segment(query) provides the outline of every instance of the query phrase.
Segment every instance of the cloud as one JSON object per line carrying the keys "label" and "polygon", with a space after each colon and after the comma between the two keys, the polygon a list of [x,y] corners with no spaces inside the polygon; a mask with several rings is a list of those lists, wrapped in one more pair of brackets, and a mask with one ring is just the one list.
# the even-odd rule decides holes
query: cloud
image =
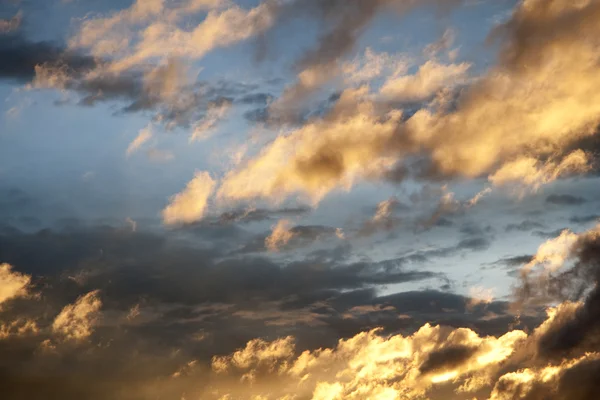
{"label": "cloud", "polygon": [[570,255],[570,250],[573,245],[578,239],[578,235],[568,230],[564,230],[558,237],[548,240],[539,247],[534,257],[526,266],[527,269],[531,268],[537,265],[542,265],[551,271],[561,267]]}
{"label": "cloud", "polygon": [[573,223],[580,224],[585,224],[593,222],[600,220],[600,215],[588,215],[584,216],[575,216],[570,218],[569,221]]}
{"label": "cloud", "polygon": [[31,281],[31,277],[27,275],[14,271],[12,265],[3,262],[0,266],[0,306],[7,301],[20,297],[25,297],[29,295],[29,288]]}
{"label": "cloud", "polygon": [[398,208],[402,207],[402,205],[396,197],[392,197],[387,200],[381,202],[377,205],[374,216],[363,224],[358,233],[360,236],[365,235],[371,235],[379,231],[391,231],[400,223],[400,219],[394,215]]}
{"label": "cloud", "polygon": [[[249,392],[255,396],[262,395],[266,389],[280,397],[292,391],[298,395],[322,399],[337,398],[421,398],[447,382],[460,380],[465,383],[457,392],[471,392],[479,389],[492,379],[498,364],[509,358],[516,348],[527,336],[523,331],[513,331],[498,338],[492,337],[480,338],[476,333],[468,329],[450,330],[429,325],[425,325],[412,335],[405,337],[401,335],[381,336],[377,330],[361,333],[347,340],[342,340],[333,348],[301,353],[298,357],[294,354],[292,338],[280,339],[269,343],[262,341],[250,341],[246,347],[226,357],[213,358],[213,370],[219,374],[227,374],[241,377],[238,388],[221,389],[218,394]],[[279,378],[277,383],[272,382],[267,389],[265,382],[277,374]]]}
{"label": "cloud", "polygon": [[[3,258],[23,260],[23,269],[45,277],[40,289],[45,302],[26,302],[26,310],[10,310],[21,319],[0,343],[1,365],[20,365],[0,374],[0,380],[11,382],[4,396],[15,400],[25,393],[31,398],[40,397],[35,393],[56,393],[65,398],[146,398],[149,392],[175,398],[192,395],[199,398],[217,399],[226,394],[243,398],[257,396],[314,395],[334,386],[341,396],[362,398],[381,393],[408,398],[442,398],[485,396],[514,373],[527,368],[540,377],[544,367],[561,368],[562,360],[548,362],[535,353],[548,333],[568,321],[580,304],[549,313],[548,322],[530,333],[506,328],[515,321],[504,301],[469,307],[470,299],[455,294],[430,291],[404,292],[379,298],[371,285],[416,281],[438,276],[423,270],[408,270],[392,260],[388,263],[292,262],[282,265],[258,258],[223,259],[222,253],[139,230],[102,227],[94,229],[82,227],[59,232],[48,229],[37,233],[2,232]],[[76,283],[63,277],[96,264],[86,282]],[[35,376],[52,372],[53,383],[35,381]],[[584,354],[575,353],[565,360],[574,366]],[[36,321],[37,331],[26,330],[26,321]],[[93,287],[102,288],[102,302],[98,293]],[[462,244],[467,247],[478,248],[475,244]]]}
{"label": "cloud", "polygon": [[[284,3],[279,12],[278,24],[284,24],[291,18],[307,14],[318,21],[321,30],[315,46],[304,53],[296,63],[298,81],[287,87],[281,97],[271,105],[270,112],[287,121],[291,115],[297,114],[298,110],[307,99],[318,90],[344,70],[348,71],[340,61],[346,55],[354,48],[361,35],[375,17],[385,11],[396,13],[400,17],[420,6],[434,6],[448,9],[462,2],[458,0],[442,2],[436,0],[429,0],[421,2],[416,2],[409,0],[375,0],[368,2],[363,2],[359,0],[343,1],[338,0],[323,2],[316,0],[303,1],[297,0]],[[361,72],[376,71],[378,67],[371,62]],[[350,71],[358,72],[357,69],[350,68]],[[367,75],[373,76],[373,72],[368,72]]]}
{"label": "cloud", "polygon": [[170,202],[162,212],[163,222],[169,225],[185,223],[192,223],[202,219],[206,210],[208,200],[214,189],[216,183],[207,172],[197,172],[194,177],[187,185],[183,191],[175,196],[171,197]]}
{"label": "cloud", "polygon": [[287,245],[294,235],[290,230],[291,221],[287,220],[281,220],[275,225],[274,225],[271,233],[265,240],[265,245],[267,249],[274,252],[279,251],[281,247]]}
{"label": "cloud", "polygon": [[152,133],[151,126],[147,126],[139,131],[138,135],[136,137],[129,145],[126,152],[126,155],[129,156],[135,152],[145,143],[152,138]]}
{"label": "cloud", "polygon": [[546,203],[552,204],[561,205],[571,206],[580,205],[586,202],[584,198],[576,196],[565,194],[560,195],[558,194],[554,194],[546,197]]}
{"label": "cloud", "polygon": [[515,223],[508,224],[505,228],[506,233],[507,232],[520,231],[525,232],[532,231],[536,229],[541,229],[546,227],[542,224],[538,222],[529,220],[525,220],[517,224]]}
{"label": "cloud", "polygon": [[356,57],[352,60],[344,63],[342,67],[342,71],[345,81],[351,84],[362,84],[368,82],[385,74],[393,73],[396,74],[407,69],[409,61],[405,55],[396,56],[386,53],[377,53],[372,48],[368,47],[363,54]]}
{"label": "cloud", "polygon": [[256,89],[256,84],[248,84],[222,80],[217,82],[193,81],[184,64],[178,59],[171,59],[157,66],[146,66],[119,74],[108,73],[101,69],[89,70],[82,74],[76,74],[63,62],[36,64],[35,69],[35,77],[29,86],[33,89],[58,89],[68,94],[73,93],[78,97],[78,105],[91,107],[99,103],[111,101],[120,104],[117,113],[130,113],[148,111],[153,111],[152,119],[154,124],[161,124],[168,130],[178,128],[192,128],[197,130],[197,136],[208,133],[225,115],[232,103],[245,104],[250,101],[263,102],[260,98],[249,97]]}
{"label": "cloud", "polygon": [[390,164],[393,159],[387,160],[379,156],[382,150],[380,144],[394,135],[401,115],[395,112],[382,119],[378,117],[371,103],[362,100],[366,94],[365,87],[357,90],[346,90],[330,113],[341,116],[337,119],[317,120],[278,138],[260,152],[259,156],[226,175],[218,191],[219,197],[237,200],[259,197],[276,200],[280,200],[295,194],[308,196],[312,202],[317,202],[329,192],[338,187],[350,187],[355,179],[377,173],[385,166]]}
{"label": "cloud", "polygon": [[465,81],[466,74],[471,65],[467,63],[444,65],[440,64],[435,61],[428,61],[420,66],[417,72],[413,75],[404,75],[388,79],[384,84],[380,90],[381,95],[390,101],[408,103],[413,103],[422,102],[430,99],[443,89],[449,89]]}
{"label": "cloud", "polygon": [[452,29],[448,28],[444,32],[441,37],[437,41],[426,46],[424,50],[424,54],[430,57],[433,57],[445,50],[449,50],[454,43],[456,38],[456,31]]}
{"label": "cloud", "polygon": [[161,163],[167,162],[173,160],[175,156],[172,152],[168,150],[164,150],[156,148],[151,148],[146,153],[149,159],[154,162]]}
{"label": "cloud", "polygon": [[20,12],[8,19],[0,19],[0,34],[4,34],[18,30],[21,24],[22,20],[22,15]]}
{"label": "cloud", "polygon": [[54,320],[52,327],[52,331],[68,340],[80,341],[86,339],[92,334],[94,326],[97,321],[99,312],[102,306],[102,302],[99,298],[99,291],[94,291],[78,298],[74,304],[65,306],[61,312]]}
{"label": "cloud", "polygon": [[569,399],[592,399],[597,389],[593,379],[590,379],[600,366],[597,352],[573,360],[569,360],[557,365],[549,365],[544,368],[528,368],[515,372],[507,373],[498,380],[491,395],[489,400],[499,400],[519,398],[524,399],[544,398]]}
{"label": "cloud", "polygon": [[185,61],[176,57],[171,57],[154,64],[144,64],[120,73],[112,73],[106,70],[112,61],[108,58],[100,58],[87,55],[76,49],[66,49],[60,45],[49,42],[33,42],[18,34],[0,35],[0,78],[18,83],[25,83],[27,88],[34,90],[50,89],[60,90],[65,99],[61,104],[70,104],[74,99],[80,106],[93,106],[102,102],[115,102],[119,113],[129,113],[149,110],[154,112],[152,118],[155,123],[161,123],[168,129],[179,127],[189,128],[208,118],[207,112],[215,113],[215,109],[233,101],[240,105],[255,104],[264,104],[264,97],[256,97],[257,84],[226,81],[221,80],[214,82],[198,81]]}
{"label": "cloud", "polygon": [[504,265],[509,267],[522,266],[531,262],[534,257],[535,256],[529,255],[522,255],[518,256],[506,257],[494,262],[494,264],[499,265]]}
{"label": "cloud", "polygon": [[48,65],[61,65],[72,74],[76,76],[92,69],[96,66],[96,61],[91,57],[68,51],[58,45],[48,42],[32,42],[25,39],[20,35],[16,34],[10,34],[8,35],[0,35],[0,78],[12,80],[19,82],[26,82],[35,77],[37,66]]}
{"label": "cloud", "polygon": [[39,328],[35,321],[31,320],[23,319],[18,319],[9,323],[0,323],[0,340],[4,340],[9,339],[15,337],[22,337],[28,335],[33,335],[39,333]]}
{"label": "cloud", "polygon": [[[192,8],[189,1],[187,5],[167,9],[161,0],[150,3],[136,1],[132,6],[109,17],[85,20],[70,42],[71,48],[89,48],[94,55],[101,57],[116,54],[117,58],[109,66],[109,71],[120,72],[137,67],[152,59],[166,59],[174,57],[183,57],[189,59],[199,59],[213,49],[230,45],[247,39],[271,27],[274,16],[274,8],[270,2],[263,3],[254,8],[246,10],[232,3],[224,1],[199,2]],[[206,17],[197,25],[188,30],[180,28],[178,23],[185,14],[197,12],[207,10]],[[140,33],[136,35],[130,28],[137,25],[141,25]]]}
{"label": "cloud", "polygon": [[216,126],[228,113],[231,107],[231,103],[226,101],[219,104],[211,104],[207,109],[206,116],[202,120],[198,121],[194,127],[190,138],[190,142],[194,141],[205,140],[210,136],[211,132]]}
{"label": "cloud", "polygon": [[522,184],[527,188],[534,190],[538,190],[541,186],[554,181],[560,177],[567,174],[582,173],[589,171],[591,167],[587,154],[581,150],[577,150],[564,157],[560,162],[549,161],[542,165],[535,158],[522,158],[505,164],[487,179],[494,185],[499,186],[504,186],[511,183]]}
{"label": "cloud", "polygon": [[[404,115],[401,110],[381,106],[369,88],[346,89],[335,104],[323,118],[309,121],[299,128],[283,134],[267,146],[252,160],[226,175],[218,192],[221,196],[236,199],[263,197],[277,200],[292,196],[303,195],[316,202],[335,189],[348,188],[359,179],[381,179],[389,171],[418,155],[425,158],[430,165],[426,177],[487,177],[494,186],[513,186],[519,195],[563,177],[589,171],[591,167],[591,156],[580,149],[568,149],[575,141],[594,134],[600,119],[599,102],[588,101],[598,92],[593,88],[600,79],[595,63],[597,27],[589,21],[599,8],[593,2],[577,6],[561,2],[548,14],[540,2],[518,4],[510,19],[500,31],[504,32],[499,63],[458,93],[456,99],[449,101],[439,99],[409,115]],[[566,35],[558,37],[546,29],[554,25]],[[522,69],[514,57],[526,57],[529,66]],[[524,30],[541,41],[535,43],[521,35]],[[565,31],[571,26],[577,35]]]}
{"label": "cloud", "polygon": [[271,210],[253,207],[249,207],[244,209],[239,209],[225,212],[219,216],[218,221],[223,224],[256,222],[268,220],[282,216],[297,217],[310,213],[311,209],[307,207],[302,207],[284,208]]}

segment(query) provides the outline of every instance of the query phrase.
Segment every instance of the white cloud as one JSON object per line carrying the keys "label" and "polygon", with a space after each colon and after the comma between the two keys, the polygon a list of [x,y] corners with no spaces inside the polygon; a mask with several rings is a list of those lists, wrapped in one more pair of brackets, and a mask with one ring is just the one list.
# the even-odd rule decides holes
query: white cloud
{"label": "white cloud", "polygon": [[31,282],[31,276],[14,271],[12,266],[6,263],[2,263],[0,266],[0,306],[9,300],[21,297],[25,297],[29,295],[29,286]]}
{"label": "white cloud", "polygon": [[198,221],[204,216],[207,206],[209,198],[213,192],[216,184],[208,172],[196,172],[194,178],[190,181],[182,192],[172,197],[168,206],[163,210],[162,214],[164,223],[170,225],[182,223],[190,223]]}
{"label": "white cloud", "polygon": [[102,303],[99,297],[99,291],[96,290],[88,293],[78,298],[74,304],[70,304],[64,307],[60,313],[55,319],[52,325],[52,330],[63,337],[68,340],[80,341],[86,339],[92,334],[94,326],[97,322]]}

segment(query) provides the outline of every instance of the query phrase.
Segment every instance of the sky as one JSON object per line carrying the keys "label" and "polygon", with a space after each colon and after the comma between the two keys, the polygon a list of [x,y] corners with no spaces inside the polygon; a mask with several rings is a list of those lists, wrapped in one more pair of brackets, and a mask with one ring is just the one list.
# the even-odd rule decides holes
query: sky
{"label": "sky", "polygon": [[0,145],[0,387],[5,399],[226,400],[457,399],[472,400],[595,399],[600,388],[600,216],[600,0],[0,0]]}

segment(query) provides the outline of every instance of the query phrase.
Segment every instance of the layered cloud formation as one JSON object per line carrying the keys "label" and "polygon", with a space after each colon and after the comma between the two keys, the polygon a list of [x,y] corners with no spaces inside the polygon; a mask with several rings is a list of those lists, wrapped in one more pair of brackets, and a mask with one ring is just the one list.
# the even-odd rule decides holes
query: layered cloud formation
{"label": "layered cloud formation", "polygon": [[[160,364],[161,374],[158,381],[151,371],[127,372],[123,383],[110,373],[101,375],[109,386],[84,389],[66,381],[56,393],[63,393],[68,399],[74,392],[91,399],[94,390],[119,399],[147,398],[144,386],[154,379],[153,389],[165,396],[194,396],[202,398],[278,399],[407,398],[463,398],[504,399],[544,397],[566,399],[592,399],[597,391],[594,377],[599,367],[597,310],[599,273],[599,236],[597,227],[577,235],[564,246],[566,233],[544,245],[530,263],[522,266],[523,276],[547,284],[560,280],[557,288],[574,290],[554,292],[557,297],[566,296],[577,302],[568,301],[547,310],[547,319],[529,333],[520,329],[509,330],[495,336],[479,334],[474,329],[425,324],[410,334],[386,333],[380,328],[365,331],[341,340],[331,347],[300,349],[294,336],[287,336],[272,340],[253,339],[229,353],[202,360],[193,358],[183,362],[179,356]],[[86,374],[108,362],[116,362],[123,357],[139,361],[152,358],[152,349],[138,346],[128,350],[111,351],[109,343],[122,346],[142,334],[146,328],[158,324],[180,324],[213,320],[235,307],[235,303],[196,307],[196,316],[169,316],[169,309],[160,310],[148,304],[120,310],[112,300],[117,293],[88,292],[55,312],[31,314],[39,305],[41,298],[16,299],[29,283],[29,278],[10,271],[10,266],[4,265],[9,278],[2,280],[2,293],[12,294],[4,300],[5,305],[22,301],[30,308],[28,320],[17,319],[8,327],[4,326],[2,339],[32,352],[29,368],[18,373],[19,379],[34,379],[36,368],[46,371],[70,353],[85,350],[89,355],[76,358],[66,371],[81,369],[83,380],[94,379]],[[351,308],[343,319],[351,320],[361,315],[373,316],[391,311],[398,320],[411,320],[411,315],[398,315],[394,307],[363,307]],[[183,357],[193,357],[195,344],[209,340],[208,331],[199,335],[187,335],[179,345],[189,353]],[[315,309],[312,315],[288,314],[296,327],[326,314]],[[553,274],[531,275],[532,266],[551,262]],[[260,310],[231,313],[244,320],[262,319]],[[8,397],[33,392],[14,381]],[[549,292],[531,291],[527,292],[528,299],[540,299]],[[222,326],[214,334],[227,334],[229,328]],[[493,303],[483,306],[474,303],[469,307],[491,308]],[[281,328],[284,319],[274,316]],[[47,289],[42,289],[42,296],[49,296]]]}
{"label": "layered cloud formation", "polygon": [[600,227],[598,171],[600,103],[600,0],[521,0],[512,2],[441,0],[112,0],[103,3],[0,1],[0,91],[6,95],[6,110],[0,117],[0,390],[2,399],[226,400],[457,399],[471,400],[596,399],[600,390]]}

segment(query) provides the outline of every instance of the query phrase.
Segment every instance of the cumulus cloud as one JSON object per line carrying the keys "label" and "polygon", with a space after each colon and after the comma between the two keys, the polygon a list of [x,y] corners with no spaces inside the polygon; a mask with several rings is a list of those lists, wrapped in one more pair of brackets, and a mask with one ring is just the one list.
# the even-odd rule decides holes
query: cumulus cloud
{"label": "cumulus cloud", "polygon": [[322,26],[321,33],[315,46],[303,54],[296,64],[297,73],[297,82],[287,87],[281,98],[271,105],[271,112],[280,117],[288,117],[297,113],[299,107],[319,89],[345,70],[355,77],[373,77],[379,67],[380,60],[371,59],[365,68],[347,68],[342,61],[343,57],[353,50],[358,40],[371,21],[382,12],[387,11],[395,13],[400,17],[420,6],[433,6],[450,8],[461,3],[461,0],[455,0],[442,2],[438,0],[429,0],[418,2],[410,0],[376,0],[365,2],[358,0],[343,1],[339,0],[324,2],[317,0],[296,0],[289,2],[284,2],[279,12],[278,23],[284,23],[290,18],[305,14],[316,17]]}
{"label": "cumulus cloud", "polygon": [[533,158],[522,158],[505,164],[488,179],[493,185],[502,186],[512,183],[522,184],[527,188],[534,190],[538,190],[541,186],[551,182],[566,174],[583,173],[591,170],[591,165],[585,152],[578,150],[567,155],[559,162],[549,161],[541,165],[539,161]]}
{"label": "cumulus cloud", "polygon": [[[162,0],[147,2],[138,0],[129,8],[116,13],[111,16],[85,20],[78,31],[71,40],[70,46],[74,48],[89,48],[94,55],[102,57],[115,54],[119,56],[109,67],[111,71],[118,72],[137,67],[152,59],[165,59],[173,57],[184,57],[190,59],[199,59],[214,48],[227,46],[249,38],[269,28],[273,22],[273,7],[269,2],[260,4],[254,8],[246,10],[228,1],[183,2],[174,7],[167,7]],[[207,11],[207,15],[200,23],[189,30],[182,29],[178,24],[183,16],[189,13],[196,13],[200,11]],[[133,27],[140,27],[139,34],[132,32]]]}
{"label": "cumulus cloud", "polygon": [[102,303],[99,297],[99,291],[92,291],[78,298],[75,303],[65,306],[60,313],[54,320],[52,326],[52,331],[68,340],[80,341],[89,337],[92,333],[95,325],[98,319]]}
{"label": "cumulus cloud", "polygon": [[[410,155],[425,155],[431,165],[429,175],[477,177],[487,175],[495,187],[510,184],[534,190],[565,175],[589,171],[591,162],[589,155],[579,149],[567,151],[567,147],[579,139],[593,134],[600,120],[600,110],[593,99],[598,91],[593,88],[600,79],[596,65],[597,44],[595,40],[597,25],[590,22],[599,7],[593,2],[583,2],[576,5],[566,1],[553,3],[552,12],[546,12],[544,2],[527,2],[518,4],[509,21],[498,31],[503,43],[499,63],[467,87],[451,102],[439,100],[409,116],[403,116],[403,111],[381,106],[367,87],[345,90],[338,101],[322,119],[310,120],[300,128],[283,134],[263,149],[257,157],[226,176],[219,191],[222,196],[236,199],[257,197],[278,198],[302,194],[316,202],[335,188],[348,188],[356,179],[384,177],[386,171],[406,161]],[[456,71],[465,71],[466,67],[433,68],[436,64],[430,62],[422,66],[423,71],[432,70],[431,76],[444,78],[430,80],[425,78],[405,77],[403,87],[411,93],[411,97],[421,97],[447,85],[446,77],[457,77]],[[564,36],[548,32],[546,27],[555,25]],[[527,61],[527,68],[521,68],[523,59]]]}
{"label": "cumulus cloud", "polygon": [[356,179],[378,173],[386,167],[390,167],[395,158],[385,159],[381,153],[386,151],[382,144],[393,136],[401,116],[401,112],[393,112],[380,119],[372,103],[364,99],[368,89],[363,87],[358,89],[347,89],[341,97],[330,113],[340,117],[310,122],[298,129],[281,136],[263,149],[259,156],[226,175],[218,191],[219,196],[238,200],[256,197],[279,200],[294,194],[308,196],[309,200],[316,203],[332,190],[341,187],[349,188]]}
{"label": "cumulus cloud", "polygon": [[[20,365],[2,377],[13,382],[4,397],[17,400],[23,392],[33,399],[48,393],[50,383],[27,384],[33,377],[53,371],[53,384],[62,383],[51,393],[60,393],[64,398],[103,397],[124,400],[158,393],[169,398],[193,397],[202,398],[278,399],[296,395],[309,398],[333,393],[333,398],[405,398],[410,399],[487,398],[512,399],[520,393],[544,393],[546,398],[594,398],[593,386],[597,372],[597,309],[593,293],[580,302],[568,302],[548,310],[546,321],[531,331],[509,328],[515,317],[506,313],[508,304],[492,300],[488,289],[474,288],[471,299],[449,293],[421,291],[377,297],[370,286],[430,278],[424,271],[403,271],[401,259],[382,263],[343,264],[311,261],[291,263],[281,267],[261,259],[221,260],[221,253],[192,246],[180,246],[147,232],[103,228],[95,232],[87,230],[56,233],[51,230],[33,234],[0,232],[7,257],[25,260],[28,270],[45,271],[48,284],[42,288],[47,304],[40,308],[38,302],[12,323],[0,326],[0,365]],[[563,276],[563,282],[594,282],[599,260],[597,229],[578,234],[568,257],[578,272]],[[88,292],[64,307],[64,293],[81,287],[52,279],[52,274],[61,275],[65,264],[86,267],[95,262],[107,263],[83,286],[106,286],[101,303],[98,291]],[[480,248],[480,241],[462,241],[456,248]],[[49,307],[63,310],[46,325]],[[66,378],[74,375],[83,387]],[[25,362],[19,357],[32,348]],[[100,258],[98,248],[107,249]]]}
{"label": "cumulus cloud", "polygon": [[[490,384],[500,367],[527,337],[523,331],[512,331],[500,337],[480,337],[470,329],[462,328],[454,330],[437,326],[425,325],[411,336],[396,335],[382,336],[378,330],[361,333],[347,340],[341,340],[336,347],[304,352],[296,356],[293,339],[289,337],[270,342],[252,341],[243,348],[229,356],[213,358],[213,371],[219,374],[230,374],[241,377],[240,388],[221,389],[219,394],[248,392],[247,396],[284,396],[291,393],[316,399],[363,398],[423,398],[448,382],[462,383],[457,392],[474,392]],[[277,383],[272,380],[278,376]]]}
{"label": "cumulus cloud", "polygon": [[0,306],[7,301],[20,297],[24,297],[29,295],[29,288],[31,281],[31,276],[25,275],[13,270],[13,267],[9,264],[3,262],[0,266]]}
{"label": "cumulus cloud", "polygon": [[33,335],[38,333],[39,329],[37,324],[35,321],[26,319],[18,319],[9,323],[0,323],[0,340],[4,340],[13,337],[21,337],[27,335]]}
{"label": "cumulus cloud", "polygon": [[202,219],[206,210],[208,201],[215,187],[216,183],[212,178],[208,172],[197,172],[193,178],[182,192],[171,197],[170,202],[162,212],[163,222],[169,225],[195,222]]}
{"label": "cumulus cloud", "polygon": [[380,90],[381,95],[390,101],[403,102],[421,102],[430,99],[443,89],[449,89],[463,82],[470,67],[469,63],[443,65],[433,61],[428,61],[420,66],[417,72],[413,75],[404,75],[388,79],[384,84]]}
{"label": "cumulus cloud", "polygon": [[398,74],[404,72],[408,69],[409,63],[408,56],[402,55],[397,56],[387,53],[377,53],[370,47],[365,50],[364,54],[357,56],[353,60],[343,63],[342,70],[344,80],[351,84],[363,84],[381,76],[381,75]]}

